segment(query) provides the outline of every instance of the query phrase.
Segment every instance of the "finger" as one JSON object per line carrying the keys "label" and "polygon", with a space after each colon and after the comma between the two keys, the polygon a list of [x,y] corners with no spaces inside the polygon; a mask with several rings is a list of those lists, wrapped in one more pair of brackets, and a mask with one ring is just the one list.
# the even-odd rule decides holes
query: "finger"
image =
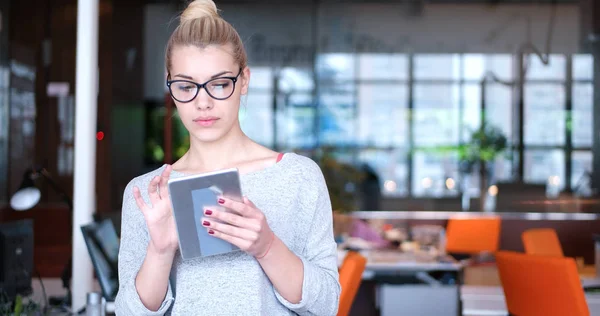
{"label": "finger", "polygon": [[248,241],[252,244],[258,239],[258,233],[245,229],[233,226],[228,224],[212,221],[207,218],[203,218],[202,225],[214,231],[218,231],[225,234]]}
{"label": "finger", "polygon": [[160,177],[159,176],[155,176],[150,182],[149,184],[148,191],[150,199],[150,200],[153,205],[157,203],[160,199],[158,192],[158,185],[160,181]]}
{"label": "finger", "polygon": [[146,204],[141,195],[141,193],[138,187],[134,187],[133,190],[133,192],[134,198],[139,209],[143,212],[145,212],[146,206]]}
{"label": "finger", "polygon": [[218,202],[221,205],[237,213],[242,216],[246,217],[251,218],[256,216],[255,212],[256,212],[255,208],[249,206],[242,202],[240,202],[224,197],[219,197]]}
{"label": "finger", "polygon": [[236,227],[247,229],[257,232],[260,231],[260,223],[256,219],[243,217],[237,214],[229,212],[223,211],[215,211],[211,209],[207,209],[205,212],[205,216],[211,220],[209,221],[218,221],[226,223]]}
{"label": "finger", "polygon": [[167,186],[170,175],[172,168],[172,166],[168,164],[163,171],[161,175],[160,181],[159,194],[161,199],[165,199],[168,198],[168,186]]}
{"label": "finger", "polygon": [[244,204],[251,206],[251,207],[256,208],[255,204],[245,196],[244,195],[243,200]]}
{"label": "finger", "polygon": [[242,250],[246,251],[250,247],[251,243],[250,242],[240,238],[229,235],[211,228],[211,229],[208,230],[208,233],[213,236],[219,238],[228,242],[236,246]]}

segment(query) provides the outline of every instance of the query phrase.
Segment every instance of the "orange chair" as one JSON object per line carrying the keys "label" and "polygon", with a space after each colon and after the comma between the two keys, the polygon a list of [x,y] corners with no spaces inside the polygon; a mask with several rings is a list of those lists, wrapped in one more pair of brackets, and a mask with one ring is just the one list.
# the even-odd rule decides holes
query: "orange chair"
{"label": "orange chair", "polygon": [[575,262],[572,258],[560,257],[539,256],[499,250],[496,254],[496,260],[508,310],[510,315],[527,316],[590,316],[585,296],[577,271]]}
{"label": "orange chair", "polygon": [[449,219],[446,231],[446,252],[458,254],[468,254],[472,255],[487,252],[493,253],[498,250],[501,224],[501,218],[496,216],[480,218],[463,218],[457,217]]}
{"label": "orange chair", "polygon": [[555,229],[545,228],[540,229],[530,229],[523,232],[521,236],[525,251],[524,253],[536,255],[544,255],[560,257],[564,257],[563,251]]}
{"label": "orange chair", "polygon": [[339,279],[341,287],[341,292],[337,316],[345,316],[349,314],[352,304],[362,281],[362,276],[366,266],[367,259],[357,252],[349,251],[346,256],[339,270]]}

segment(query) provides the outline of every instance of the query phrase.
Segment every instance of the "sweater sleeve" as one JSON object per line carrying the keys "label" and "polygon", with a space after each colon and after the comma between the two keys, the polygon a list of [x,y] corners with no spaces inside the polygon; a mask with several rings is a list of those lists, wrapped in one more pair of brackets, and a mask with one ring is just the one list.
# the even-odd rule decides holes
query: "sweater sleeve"
{"label": "sweater sleeve", "polygon": [[[140,298],[136,288],[135,280],[145,258],[149,237],[145,220],[142,213],[138,208],[133,197],[133,183],[137,180],[133,179],[127,186],[125,190],[123,200],[120,245],[118,263],[119,290],[115,300],[115,314],[118,316],[125,315],[138,316],[136,315],[145,316],[163,315],[167,312],[174,299],[170,283],[166,295],[160,307],[157,311],[152,311],[145,307]],[[148,201],[146,194],[142,189],[142,196]],[[141,189],[145,185],[138,185]]]}
{"label": "sweater sleeve", "polygon": [[291,303],[284,298],[275,290],[276,297],[282,304],[292,311],[300,315],[315,315],[324,316],[337,314],[341,288],[339,282],[339,278],[337,262],[337,245],[334,240],[332,207],[328,191],[322,173],[315,164],[311,173],[316,177],[310,177],[304,185],[308,188],[317,188],[316,196],[310,203],[304,204],[313,209],[307,211],[313,214],[307,224],[309,228],[305,247],[301,254],[297,254],[303,263],[304,273],[302,288],[302,297],[300,302],[296,304]]}

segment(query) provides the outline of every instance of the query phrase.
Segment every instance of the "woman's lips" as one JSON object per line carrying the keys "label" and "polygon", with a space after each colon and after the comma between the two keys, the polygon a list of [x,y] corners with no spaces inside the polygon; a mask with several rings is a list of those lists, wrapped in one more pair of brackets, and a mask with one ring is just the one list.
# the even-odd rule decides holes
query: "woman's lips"
{"label": "woman's lips", "polygon": [[204,127],[208,127],[214,125],[218,118],[214,117],[202,117],[204,118],[200,118],[194,119],[194,122],[199,125]]}

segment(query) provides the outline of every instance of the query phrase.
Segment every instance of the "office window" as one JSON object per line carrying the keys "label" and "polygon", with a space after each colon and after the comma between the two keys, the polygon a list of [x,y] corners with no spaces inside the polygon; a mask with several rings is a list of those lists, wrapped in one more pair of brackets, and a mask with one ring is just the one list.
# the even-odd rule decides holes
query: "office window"
{"label": "office window", "polygon": [[251,138],[255,141],[265,146],[273,146],[273,113],[272,109],[273,97],[273,77],[274,75],[272,67],[258,66],[251,68],[251,77],[249,87],[248,94],[242,97],[239,113],[239,117],[241,129]]}
{"label": "office window", "polygon": [[519,156],[518,151],[508,148],[501,156],[497,157],[494,167],[493,176],[496,182],[506,182],[513,181],[517,180],[517,170],[519,163]]}
{"label": "office window", "polygon": [[253,140],[265,146],[273,147],[273,125],[272,94],[270,93],[249,92],[247,96],[246,103],[242,101],[242,105],[239,112],[240,125],[243,131]]}
{"label": "office window", "polygon": [[526,77],[527,80],[566,80],[566,57],[562,55],[550,55],[548,64],[544,64],[538,56],[534,55],[530,55],[525,58],[525,64],[527,68]]}
{"label": "office window", "polygon": [[576,151],[572,153],[572,162],[571,185],[574,191],[580,194],[588,194],[592,192],[590,192],[592,165],[593,156],[591,151]]}
{"label": "office window", "polygon": [[74,130],[75,126],[74,122],[75,116],[75,101],[73,96],[66,97],[59,97],[57,107],[57,120],[59,124],[60,133],[59,142],[57,150],[57,173],[61,176],[72,176],[74,165]]}
{"label": "office window", "polygon": [[321,94],[319,101],[320,105],[319,112],[319,139],[322,144],[331,145],[348,145],[354,143],[356,139],[356,127],[354,98],[353,94],[325,92]]}
{"label": "office window", "polygon": [[358,111],[358,142],[364,146],[406,146],[408,143],[408,114],[407,105],[408,93],[406,85],[398,85],[381,83],[364,83],[359,86]]}
{"label": "office window", "polygon": [[322,54],[317,57],[316,67],[318,76],[320,81],[324,82],[353,80],[355,77],[355,56],[352,54]]}
{"label": "office window", "polygon": [[592,162],[593,156],[591,151],[574,151],[571,156],[572,161],[571,170],[571,186],[576,194],[587,196],[592,194],[591,190],[592,172]]}
{"label": "office window", "polygon": [[312,148],[316,143],[315,127],[314,129],[316,111],[313,102],[312,94],[302,93],[288,95],[285,99],[285,105],[280,107],[280,117],[278,117],[278,143],[283,146],[291,149],[298,148]]}
{"label": "office window", "polygon": [[462,102],[463,106],[462,111],[462,124],[460,132],[462,142],[469,142],[473,132],[479,129],[481,124],[481,89],[479,84],[467,84],[462,86]]}
{"label": "office window", "polygon": [[458,117],[459,109],[458,105],[459,89],[459,85],[435,84],[420,84],[418,83],[414,85],[414,138],[416,146],[424,146],[445,145],[458,144],[459,136]]}
{"label": "office window", "polygon": [[[446,186],[446,180],[452,179],[458,187],[461,180],[458,176],[458,157],[456,152],[448,149],[469,141],[472,132],[481,126],[481,81],[486,74],[492,74],[504,82],[487,81],[485,88],[485,112],[483,116],[487,123],[501,129],[507,138],[509,147],[506,154],[499,157],[491,164],[493,181],[513,181],[517,178],[518,162],[518,113],[513,93],[517,72],[514,57],[508,54],[418,54],[414,55],[394,54],[322,54],[317,60],[319,98],[317,143],[345,148],[361,161],[369,161],[376,166],[379,176],[388,179],[388,191],[382,186],[382,193],[392,196],[413,192],[414,196],[449,196],[457,193]],[[537,56],[528,56],[525,62],[527,69],[524,87],[524,182],[547,183],[549,176],[560,179],[561,187],[573,184],[571,179],[564,179],[566,167],[576,172],[575,164],[582,164],[573,156],[573,165],[566,166],[565,151],[567,128],[571,128],[573,145],[581,150],[591,147],[592,127],[591,109],[592,105],[592,58],[588,55],[573,55],[573,112],[566,114],[566,88],[567,79],[567,56],[553,54],[548,64],[543,64]],[[478,190],[479,183],[478,174],[472,174],[470,191]],[[404,162],[410,151],[412,156],[412,164],[408,165]],[[409,95],[412,95],[412,114],[408,110]],[[308,118],[311,114],[307,112],[305,122],[310,127]],[[391,169],[395,162],[400,171]],[[408,73],[412,61],[413,74]],[[407,183],[410,174],[413,183]]]}
{"label": "office window", "polygon": [[416,80],[447,80],[458,79],[460,76],[460,55],[454,54],[442,54],[438,55],[432,54],[419,54],[414,56],[414,76]]}
{"label": "office window", "polygon": [[593,80],[593,56],[589,54],[580,54],[578,55],[574,55],[572,64],[573,66],[572,73],[573,71],[573,79],[578,80]]}
{"label": "office window", "polygon": [[572,133],[572,138],[573,146],[578,147],[591,147],[592,143],[593,131],[593,87],[591,83],[573,84],[572,105],[572,119],[571,123]]}
{"label": "office window", "polygon": [[512,87],[495,83],[497,84],[488,84],[486,87],[486,109],[485,118],[488,123],[501,129],[505,136],[506,136],[509,143],[516,143],[517,141],[513,139],[513,124],[516,124],[515,121],[513,112],[514,108],[512,91]]}
{"label": "office window", "polygon": [[[249,89],[264,90],[269,90],[273,88],[273,72],[272,68],[268,67],[251,67],[251,74],[249,86]],[[237,90],[237,83],[236,88]]]}
{"label": "office window", "polygon": [[458,173],[457,167],[458,163],[458,158],[456,154],[444,154],[427,151],[416,151],[413,156],[413,163],[412,168],[413,172],[412,187],[414,196],[423,197],[423,196],[432,197],[439,197],[453,195],[457,195]]}
{"label": "office window", "polygon": [[535,183],[546,184],[551,177],[557,177],[560,188],[565,188],[565,162],[564,151],[560,149],[554,150],[527,150],[526,148],[524,155],[524,171],[525,169],[524,179],[526,182]]}
{"label": "office window", "polygon": [[313,73],[311,69],[303,68],[286,67],[282,69],[279,75],[279,90],[285,93],[302,92],[309,92],[313,90],[314,86]]}
{"label": "office window", "polygon": [[525,105],[525,145],[565,145],[565,101],[564,86],[559,84],[537,84],[529,83],[525,85],[524,101]]}
{"label": "office window", "polygon": [[358,78],[365,80],[407,80],[409,75],[408,68],[409,60],[407,55],[401,54],[361,54],[357,57],[359,62],[358,69]]}
{"label": "office window", "polygon": [[465,54],[463,57],[462,77],[466,80],[470,80],[479,81],[483,79],[486,74],[491,73],[501,80],[509,81],[513,79],[513,64],[511,55],[503,55],[499,54],[497,55],[475,54]]}
{"label": "office window", "polygon": [[408,176],[407,152],[403,147],[392,150],[368,149],[360,151],[358,159],[361,164],[366,164],[375,171],[378,177],[383,196],[397,197],[398,196],[406,196],[409,190],[407,181]]}

